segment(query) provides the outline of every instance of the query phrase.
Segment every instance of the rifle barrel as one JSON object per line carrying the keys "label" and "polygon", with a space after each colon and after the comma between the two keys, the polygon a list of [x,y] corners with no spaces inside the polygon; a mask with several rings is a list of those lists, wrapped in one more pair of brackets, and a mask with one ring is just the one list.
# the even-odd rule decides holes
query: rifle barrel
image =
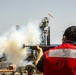
{"label": "rifle barrel", "polygon": [[[28,47],[33,50],[37,50],[37,45],[26,45],[24,43],[22,48]],[[54,48],[52,46],[48,45],[39,45],[43,50],[44,51],[49,50],[50,48]]]}

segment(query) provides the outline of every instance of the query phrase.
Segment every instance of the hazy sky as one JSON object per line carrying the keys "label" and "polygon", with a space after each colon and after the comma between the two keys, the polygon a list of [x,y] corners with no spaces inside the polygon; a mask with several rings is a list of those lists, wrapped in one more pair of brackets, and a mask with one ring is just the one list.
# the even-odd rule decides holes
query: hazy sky
{"label": "hazy sky", "polygon": [[[61,43],[62,34],[67,27],[72,25],[76,25],[76,0],[0,0],[0,34],[1,34],[9,30],[9,28],[13,26],[14,25],[25,25],[32,20],[33,22],[33,20],[37,20],[40,21],[44,16],[45,18],[45,16],[49,18],[50,23],[49,24],[51,28],[51,43]],[[49,16],[48,15],[50,12],[54,18],[52,18]]]}

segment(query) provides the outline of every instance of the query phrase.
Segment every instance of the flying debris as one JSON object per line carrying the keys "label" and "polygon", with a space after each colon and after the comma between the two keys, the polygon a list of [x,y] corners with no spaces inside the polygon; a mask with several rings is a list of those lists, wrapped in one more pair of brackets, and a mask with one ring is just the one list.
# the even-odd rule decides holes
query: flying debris
{"label": "flying debris", "polygon": [[53,16],[49,13],[48,15],[52,17],[53,19]]}
{"label": "flying debris", "polygon": [[20,28],[20,26],[18,25],[16,25],[16,30],[19,30]]}

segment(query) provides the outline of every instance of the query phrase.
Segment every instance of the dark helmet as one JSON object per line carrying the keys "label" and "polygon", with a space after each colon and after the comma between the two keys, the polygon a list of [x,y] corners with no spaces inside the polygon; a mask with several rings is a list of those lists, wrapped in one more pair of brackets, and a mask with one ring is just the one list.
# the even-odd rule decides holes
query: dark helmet
{"label": "dark helmet", "polygon": [[76,26],[72,26],[68,27],[65,31],[63,36],[66,36],[67,41],[68,40],[75,41],[76,43]]}

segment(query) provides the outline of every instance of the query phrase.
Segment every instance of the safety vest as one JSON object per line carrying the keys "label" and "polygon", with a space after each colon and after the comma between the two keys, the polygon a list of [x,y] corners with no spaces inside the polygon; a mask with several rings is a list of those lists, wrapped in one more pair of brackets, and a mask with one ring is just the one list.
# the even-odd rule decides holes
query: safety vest
{"label": "safety vest", "polygon": [[49,50],[44,53],[43,67],[43,69],[44,75],[76,75],[76,46],[73,44],[67,43],[66,43],[62,44],[62,45]]}

